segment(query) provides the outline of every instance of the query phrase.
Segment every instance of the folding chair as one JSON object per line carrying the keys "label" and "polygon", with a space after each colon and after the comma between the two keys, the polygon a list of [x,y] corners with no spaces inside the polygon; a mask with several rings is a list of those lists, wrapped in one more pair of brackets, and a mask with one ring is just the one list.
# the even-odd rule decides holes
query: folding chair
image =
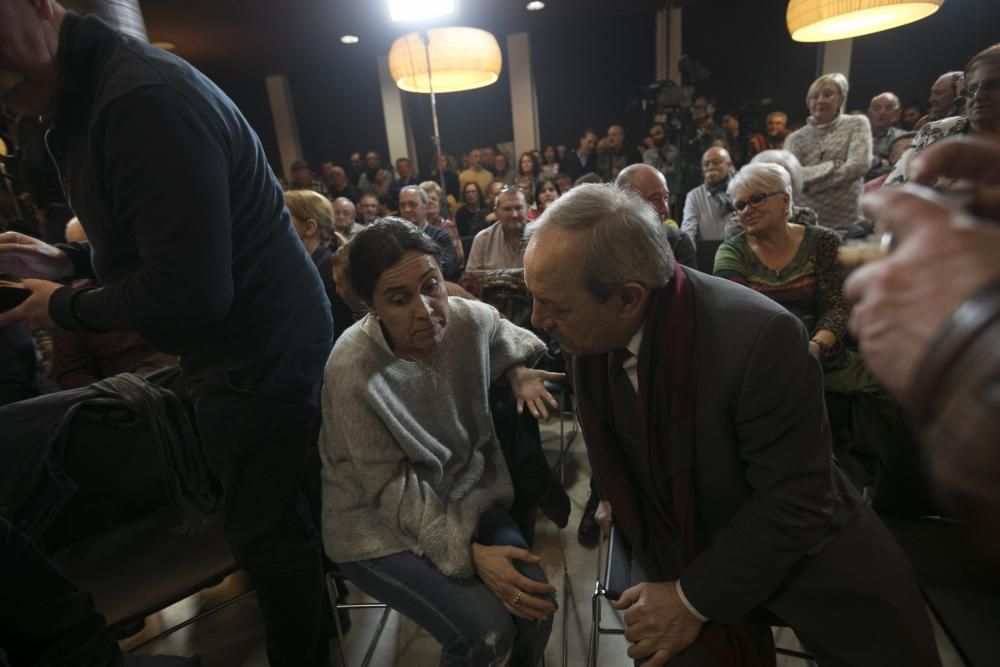
{"label": "folding chair", "polygon": [[351,611],[362,609],[382,609],[383,611],[378,622],[361,663],[361,667],[368,667],[374,655],[375,650],[387,624],[392,609],[384,603],[375,602],[369,603],[348,603],[340,601],[337,588],[337,581],[345,582],[349,579],[334,565],[325,576],[325,580],[338,640],[338,646],[342,667],[347,667],[347,661],[344,649],[344,631],[340,619],[339,610]]}

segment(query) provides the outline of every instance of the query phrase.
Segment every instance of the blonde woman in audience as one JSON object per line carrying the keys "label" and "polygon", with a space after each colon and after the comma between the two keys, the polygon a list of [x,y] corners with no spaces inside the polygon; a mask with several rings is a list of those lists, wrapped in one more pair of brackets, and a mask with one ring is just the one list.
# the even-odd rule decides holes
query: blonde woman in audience
{"label": "blonde woman in audience", "polygon": [[538,665],[551,629],[555,592],[510,514],[513,492],[511,477],[491,421],[488,391],[493,380],[507,379],[519,406],[542,418],[557,405],[542,383],[563,376],[527,368],[543,354],[546,345],[533,334],[502,319],[494,308],[478,302],[448,297],[439,264],[440,247],[407,221],[389,217],[366,228],[351,242],[347,268],[354,293],[371,311],[339,340],[327,364],[322,403],[323,423],[319,444],[323,463],[323,540],[328,555],[359,588],[416,621],[441,644],[441,665]]}
{"label": "blonde woman in audience", "polygon": [[794,154],[802,164],[803,186],[801,204],[813,209],[818,216],[819,225],[843,231],[863,219],[859,199],[863,193],[863,177],[870,166],[872,155],[872,141],[869,119],[863,115],[849,115],[844,113],[849,87],[846,77],[839,73],[822,75],[809,86],[806,101],[810,114],[806,125],[789,135],[783,147]]}

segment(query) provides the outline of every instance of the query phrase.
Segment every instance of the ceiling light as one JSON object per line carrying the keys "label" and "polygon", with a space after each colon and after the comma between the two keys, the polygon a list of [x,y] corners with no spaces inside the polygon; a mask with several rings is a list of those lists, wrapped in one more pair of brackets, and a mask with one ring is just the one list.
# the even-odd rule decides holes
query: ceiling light
{"label": "ceiling light", "polygon": [[537,11],[542,9],[545,7],[545,3],[540,0],[533,0],[526,5],[526,9],[529,11]]}
{"label": "ceiling light", "polygon": [[355,35],[344,35],[340,37],[340,41],[344,44],[357,44],[359,41],[359,37]]}
{"label": "ceiling light", "polygon": [[851,38],[894,28],[925,18],[939,9],[945,0],[790,0],[786,12],[786,22],[792,39],[801,42],[823,42]]}
{"label": "ceiling light", "polygon": [[[502,65],[502,56],[499,44],[492,34],[480,29],[464,27],[446,27],[427,30],[429,45],[425,54],[425,44],[420,34],[415,32],[402,36],[393,43],[388,56],[388,64],[391,75],[399,88],[409,92],[430,93],[432,83],[435,94],[474,89],[490,85],[498,80]],[[428,78],[428,60],[432,74]]]}
{"label": "ceiling light", "polygon": [[457,0],[388,0],[390,17],[394,21],[417,21],[438,18],[451,15],[457,13]]}

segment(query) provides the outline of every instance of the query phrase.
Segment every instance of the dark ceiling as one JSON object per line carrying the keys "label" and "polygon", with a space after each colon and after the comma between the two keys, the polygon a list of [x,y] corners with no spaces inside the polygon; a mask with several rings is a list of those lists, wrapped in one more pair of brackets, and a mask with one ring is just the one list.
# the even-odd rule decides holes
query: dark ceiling
{"label": "dark ceiling", "polygon": [[[373,56],[387,53],[392,41],[400,35],[415,29],[412,25],[394,24],[389,20],[387,0],[140,0],[150,40],[171,42],[176,45],[176,54],[203,68],[217,71],[250,68],[276,72],[292,67],[315,64],[327,64],[345,49],[353,49]],[[544,10],[532,12],[526,10],[527,0],[459,0],[459,14],[447,24],[481,27],[501,36],[512,32],[527,31],[559,25],[569,30],[582,22],[598,22],[618,16],[649,14],[668,5],[668,0],[547,0]],[[361,43],[346,47],[338,41],[342,34],[357,34]],[[673,0],[675,6],[706,2],[711,0]]]}

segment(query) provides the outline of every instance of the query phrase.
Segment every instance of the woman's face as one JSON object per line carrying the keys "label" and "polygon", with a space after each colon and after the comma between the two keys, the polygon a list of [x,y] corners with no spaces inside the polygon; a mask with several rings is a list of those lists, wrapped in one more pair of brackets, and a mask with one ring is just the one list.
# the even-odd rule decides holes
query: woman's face
{"label": "woman's face", "polygon": [[437,194],[428,191],[428,202],[426,206],[426,215],[428,220],[436,220],[440,214],[440,203]]}
{"label": "woman's face", "polygon": [[529,155],[525,154],[520,159],[520,168],[522,173],[531,173],[533,170],[533,161]]}
{"label": "woman's face", "polygon": [[496,197],[504,186],[504,184],[500,182],[492,182],[489,187],[488,192],[488,200],[491,207],[495,206],[496,202]]}
{"label": "woman's face", "polygon": [[464,199],[467,204],[474,204],[479,203],[479,193],[474,185],[467,185],[463,193]]}
{"label": "woman's face", "polygon": [[544,156],[546,163],[550,164],[556,162],[556,151],[554,147],[550,146],[545,147]]}
{"label": "woman's face", "polygon": [[383,272],[376,283],[371,306],[378,317],[396,355],[402,358],[420,358],[433,350],[443,338],[450,311],[442,274],[435,257],[416,251],[407,251],[397,263]]}
{"label": "woman's face", "polygon": [[553,182],[549,181],[544,183],[537,196],[537,202],[540,209],[546,207],[558,198],[558,193]]}
{"label": "woman's face", "polygon": [[[742,187],[737,193],[733,201],[739,212],[739,224],[751,235],[772,231],[779,228],[787,223],[788,195],[784,192],[750,190]],[[747,205],[739,210],[742,203]]]}
{"label": "woman's face", "polygon": [[305,244],[308,239],[316,235],[316,223],[312,220],[304,220],[294,215],[291,215],[291,222],[300,240]]}
{"label": "woman's face", "polygon": [[827,80],[810,93],[807,99],[808,110],[818,124],[825,124],[834,120],[839,114],[844,100],[837,86]]}

